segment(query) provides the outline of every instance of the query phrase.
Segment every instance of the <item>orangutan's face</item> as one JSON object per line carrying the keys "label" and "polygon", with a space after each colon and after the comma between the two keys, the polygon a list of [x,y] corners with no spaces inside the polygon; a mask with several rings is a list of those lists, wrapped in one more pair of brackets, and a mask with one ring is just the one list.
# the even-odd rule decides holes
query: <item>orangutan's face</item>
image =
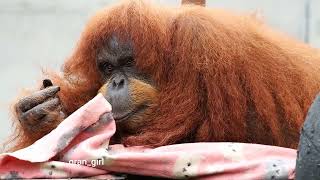
{"label": "orangutan's face", "polygon": [[112,105],[112,111],[115,121],[122,126],[128,131],[132,130],[143,123],[143,119],[146,119],[151,111],[157,100],[157,91],[150,78],[138,71],[135,65],[135,59],[134,59],[132,43],[128,42],[120,42],[116,36],[112,36],[107,42],[103,48],[99,51],[97,59],[97,66],[102,78],[105,83],[99,90]]}

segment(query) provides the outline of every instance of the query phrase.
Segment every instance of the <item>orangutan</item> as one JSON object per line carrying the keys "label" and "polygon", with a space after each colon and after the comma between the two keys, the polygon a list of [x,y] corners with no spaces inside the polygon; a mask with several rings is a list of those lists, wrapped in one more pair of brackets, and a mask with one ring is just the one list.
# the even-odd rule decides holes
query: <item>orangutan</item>
{"label": "orangutan", "polygon": [[178,143],[212,141],[217,142],[224,141],[264,144],[296,148],[299,140],[299,131],[311,103],[320,89],[320,54],[318,50],[271,29],[254,16],[235,13],[193,5],[187,5],[175,8],[157,6],[138,0],[123,2],[98,12],[87,24],[73,53],[64,63],[62,72],[49,72],[43,86],[19,99],[15,105],[16,143],[12,149],[19,149],[29,145],[49,132],[68,116],[92,98],[98,93],[102,93],[113,107],[112,113],[117,124],[117,132],[114,142],[122,143],[128,146],[141,145],[154,147]]}

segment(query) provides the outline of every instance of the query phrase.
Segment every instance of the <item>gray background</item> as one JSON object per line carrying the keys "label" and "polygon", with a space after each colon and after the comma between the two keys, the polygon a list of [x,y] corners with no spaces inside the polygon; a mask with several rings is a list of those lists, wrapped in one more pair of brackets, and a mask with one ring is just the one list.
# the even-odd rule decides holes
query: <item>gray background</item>
{"label": "gray background", "polygon": [[[57,0],[53,1],[47,0],[0,0],[0,76],[1,87],[0,94],[0,117],[1,121],[0,130],[0,144],[10,132],[10,119],[9,106],[19,92],[24,87],[30,87],[34,86],[41,76],[41,68],[47,68],[58,70],[63,61],[72,51],[85,23],[92,14],[98,9],[116,2],[116,0]],[[309,43],[315,47],[320,47],[320,10],[320,0],[207,0],[207,6],[212,7],[220,7],[237,11],[252,12],[257,12],[263,16],[267,22],[277,29],[284,31],[297,38]],[[158,3],[173,6],[179,6],[180,0],[154,0]]]}

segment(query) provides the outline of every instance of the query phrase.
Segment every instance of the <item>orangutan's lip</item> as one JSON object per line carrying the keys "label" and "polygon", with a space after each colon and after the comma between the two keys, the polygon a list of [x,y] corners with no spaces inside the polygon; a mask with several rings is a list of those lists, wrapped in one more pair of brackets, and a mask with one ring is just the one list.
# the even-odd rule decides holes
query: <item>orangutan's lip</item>
{"label": "orangutan's lip", "polygon": [[113,116],[115,117],[113,117],[117,124],[118,123],[125,121],[130,118],[130,117],[134,115],[142,112],[147,108],[150,106],[147,104],[142,104],[138,106],[138,107],[131,111],[127,113],[126,114],[119,117]]}

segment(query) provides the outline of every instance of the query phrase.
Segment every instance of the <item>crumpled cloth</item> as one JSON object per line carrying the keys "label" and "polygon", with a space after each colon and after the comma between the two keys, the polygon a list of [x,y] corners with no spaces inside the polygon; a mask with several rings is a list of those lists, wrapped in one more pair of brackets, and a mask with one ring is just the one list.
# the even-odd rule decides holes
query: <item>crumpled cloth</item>
{"label": "crumpled cloth", "polygon": [[[197,177],[197,179],[234,179],[238,180],[261,179],[294,179],[294,172],[296,157],[296,150],[285,148],[272,146],[253,144],[218,142],[194,143],[171,145],[155,148],[154,149],[141,147],[125,147],[121,144],[113,145],[109,145],[109,140],[115,132],[116,126],[111,114],[111,106],[100,93],[98,95],[67,118],[55,129],[45,136],[30,146],[12,153],[5,153],[0,155],[0,179],[19,178],[76,178],[87,177],[85,178],[119,179],[124,178],[118,174],[123,173],[172,178],[188,178]],[[108,118],[99,118],[103,113]]]}

